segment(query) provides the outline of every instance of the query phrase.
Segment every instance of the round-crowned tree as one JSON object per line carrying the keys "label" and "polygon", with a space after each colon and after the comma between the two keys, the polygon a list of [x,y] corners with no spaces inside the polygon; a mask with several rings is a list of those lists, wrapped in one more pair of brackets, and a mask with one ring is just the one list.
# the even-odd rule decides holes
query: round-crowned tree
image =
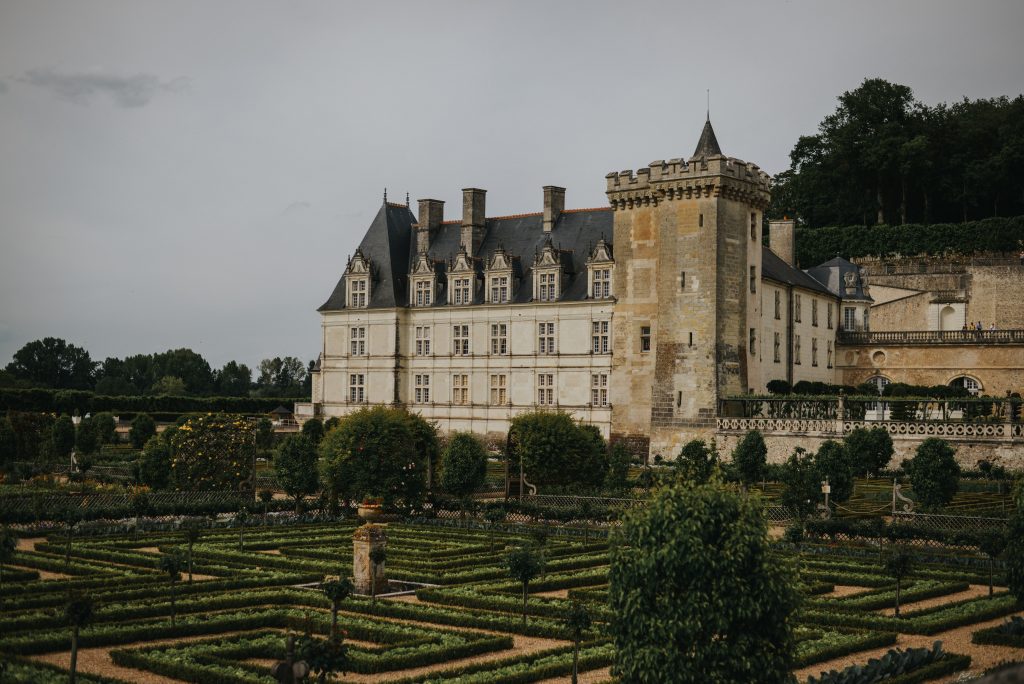
{"label": "round-crowned tree", "polygon": [[954,449],[944,440],[937,438],[928,438],[919,445],[913,458],[904,463],[904,469],[910,479],[914,494],[925,509],[936,510],[949,503],[958,491],[960,468],[955,458]]}
{"label": "round-crowned tree", "polygon": [[100,441],[97,427],[92,418],[84,418],[77,427],[75,439],[75,445],[77,453],[88,455],[94,453],[98,449]]}
{"label": "round-crowned tree", "polygon": [[238,490],[252,478],[255,449],[253,425],[240,417],[223,414],[208,414],[191,418],[178,428],[171,439],[172,483],[179,490],[193,489],[200,490]]}
{"label": "round-crowned tree", "polygon": [[98,413],[91,418],[97,430],[99,440],[101,444],[108,444],[114,441],[116,434],[116,424],[112,413],[107,411]]}
{"label": "round-crowned tree", "polygon": [[588,426],[580,426],[567,412],[543,410],[519,414],[513,419],[510,428],[510,457],[513,471],[517,471],[521,460],[526,478],[533,484],[565,485],[575,483],[587,485],[600,485],[607,471],[607,459],[606,448],[600,434]]}
{"label": "round-crowned tree", "polygon": [[305,421],[301,428],[301,433],[315,445],[318,444],[323,437],[325,432],[323,422],[317,418],[312,418]]}
{"label": "round-crowned tree", "polygon": [[152,436],[156,434],[156,424],[152,417],[147,414],[143,413],[137,415],[131,422],[129,433],[129,437],[132,445],[137,449],[141,449]]}
{"label": "round-crowned tree", "polygon": [[1024,605],[1024,478],[1018,480],[1015,491],[1016,513],[1011,517],[1007,540],[1007,544],[1003,554],[1006,561],[1006,574],[1008,587],[1019,603]]}
{"label": "round-crowned tree", "polygon": [[679,454],[674,462],[674,466],[679,477],[686,481],[697,484],[704,484],[709,481],[718,463],[718,455],[713,440],[710,446],[703,440],[692,440],[683,446]]}
{"label": "round-crowned tree", "polygon": [[789,682],[794,650],[792,616],[799,602],[795,573],[786,560],[772,553],[759,503],[712,485],[670,487],[658,493],[649,506],[627,513],[611,550],[610,586],[611,628],[617,650],[612,674],[623,681],[696,683],[759,682]]}
{"label": "round-crowned tree", "polygon": [[51,442],[54,453],[57,457],[64,458],[69,455],[75,444],[76,432],[74,424],[70,416],[65,414],[58,417],[53,423],[51,429]]}
{"label": "round-crowned tree", "polygon": [[469,496],[484,483],[486,472],[487,452],[482,442],[474,434],[463,432],[455,432],[450,438],[441,458],[440,486],[443,491],[459,498]]}
{"label": "round-crowned tree", "polygon": [[300,511],[302,501],[305,496],[315,493],[319,487],[318,456],[315,445],[305,435],[288,435],[278,446],[274,455],[273,465],[277,481],[285,492],[295,500],[296,512]]}
{"label": "round-crowned tree", "polygon": [[887,467],[894,454],[893,442],[889,434],[884,428],[878,427],[868,429],[861,427],[853,430],[845,437],[843,441],[853,463],[855,473],[862,474],[876,475],[882,470]]}
{"label": "round-crowned tree", "polygon": [[820,482],[818,472],[813,455],[798,447],[783,466],[781,470],[781,477],[783,489],[780,499],[781,504],[788,508],[801,520],[813,513],[820,498]]}
{"label": "round-crowned tree", "polygon": [[149,439],[143,448],[139,460],[139,480],[152,489],[165,489],[170,485],[171,471],[171,445],[164,435],[155,435]]}
{"label": "round-crowned tree", "polygon": [[819,478],[823,481],[827,479],[831,487],[830,499],[839,502],[844,502],[852,496],[854,488],[854,475],[852,462],[844,446],[838,442],[831,440],[827,440],[820,446],[815,458],[815,464]]}
{"label": "round-crowned tree", "polygon": [[767,462],[767,447],[761,433],[755,429],[747,432],[743,438],[737,445],[732,454],[732,461],[735,466],[742,484],[748,487],[756,483],[762,478]]}
{"label": "round-crowned tree", "polygon": [[338,426],[325,435],[318,448],[321,459],[321,483],[331,498],[355,499],[369,495],[382,497],[384,504],[413,506],[421,503],[425,492],[426,457],[428,453],[436,453],[436,435],[432,426],[419,417],[398,408],[376,406],[363,409],[344,417]]}

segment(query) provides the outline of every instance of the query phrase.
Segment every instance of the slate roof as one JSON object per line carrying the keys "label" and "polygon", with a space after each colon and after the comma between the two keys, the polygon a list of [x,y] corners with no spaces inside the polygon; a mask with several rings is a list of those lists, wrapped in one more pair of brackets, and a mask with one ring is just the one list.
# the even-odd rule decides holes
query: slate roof
{"label": "slate roof", "polygon": [[[809,275],[822,283],[834,294],[848,301],[875,301],[865,290],[866,283],[859,266],[839,256],[807,270]],[[848,272],[853,274],[853,287],[847,288],[845,285]]]}
{"label": "slate roof", "polygon": [[703,129],[700,138],[690,161],[710,158],[710,157],[723,154],[720,147],[711,124],[710,119],[707,119]]}
{"label": "slate roof", "polygon": [[[496,249],[501,248],[512,258],[515,277],[519,279],[513,303],[525,303],[532,300],[532,267],[536,256],[550,239],[553,246],[560,251],[565,275],[560,301],[578,301],[586,299],[588,291],[586,262],[600,238],[611,246],[613,237],[612,212],[608,208],[563,211],[549,235],[543,232],[542,213],[486,218],[484,239],[478,252],[477,270],[480,274]],[[385,204],[374,218],[358,249],[373,265],[369,308],[387,308],[409,305],[409,273],[416,255],[411,233],[416,218],[405,205]],[[433,306],[447,306],[447,272],[460,249],[461,221],[443,222],[431,239],[427,255],[438,264],[438,292]],[[342,276],[331,295],[318,311],[341,310],[345,303],[344,275]],[[477,291],[475,303],[482,303],[483,291]]]}
{"label": "slate roof", "polygon": [[767,247],[762,247],[762,277],[771,279],[782,284],[790,285],[830,295],[836,294],[820,282],[803,271],[788,264]]}

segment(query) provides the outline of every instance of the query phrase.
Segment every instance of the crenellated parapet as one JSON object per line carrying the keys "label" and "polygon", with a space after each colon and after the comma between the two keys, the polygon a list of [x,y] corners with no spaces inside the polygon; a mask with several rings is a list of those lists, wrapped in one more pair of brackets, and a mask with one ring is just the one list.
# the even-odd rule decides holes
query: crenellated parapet
{"label": "crenellated parapet", "polygon": [[756,165],[734,158],[717,155],[706,159],[692,160],[689,164],[683,159],[658,160],[636,171],[626,170],[607,174],[607,196],[613,210],[658,204],[665,201],[700,198],[719,197],[741,201],[763,210],[770,203],[770,177]]}

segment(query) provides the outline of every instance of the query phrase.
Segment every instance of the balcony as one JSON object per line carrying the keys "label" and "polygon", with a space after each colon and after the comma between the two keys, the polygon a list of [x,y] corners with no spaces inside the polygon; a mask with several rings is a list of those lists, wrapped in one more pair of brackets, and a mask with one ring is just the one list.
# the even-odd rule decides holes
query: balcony
{"label": "balcony", "polygon": [[839,344],[848,345],[870,345],[874,346],[891,345],[943,345],[986,344],[1024,344],[1024,330],[1017,329],[1013,330],[992,330],[912,331],[901,331],[855,332],[839,331],[837,338]]}

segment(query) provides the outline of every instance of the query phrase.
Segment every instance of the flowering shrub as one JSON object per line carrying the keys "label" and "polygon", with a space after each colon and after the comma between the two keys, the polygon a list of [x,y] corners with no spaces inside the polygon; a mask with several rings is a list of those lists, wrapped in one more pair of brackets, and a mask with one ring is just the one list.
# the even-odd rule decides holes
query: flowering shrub
{"label": "flowering shrub", "polygon": [[177,490],[193,490],[242,489],[251,481],[255,446],[254,427],[240,417],[223,414],[209,414],[191,418],[177,430],[172,439],[171,479]]}

